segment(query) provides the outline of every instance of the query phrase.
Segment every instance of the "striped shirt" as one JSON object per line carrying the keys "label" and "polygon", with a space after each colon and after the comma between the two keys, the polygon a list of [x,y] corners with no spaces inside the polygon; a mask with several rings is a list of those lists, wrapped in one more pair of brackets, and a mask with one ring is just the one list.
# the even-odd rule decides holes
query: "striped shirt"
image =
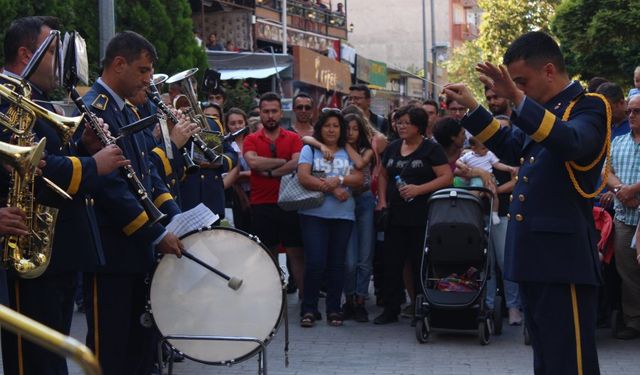
{"label": "striped shirt", "polygon": [[[625,185],[631,185],[640,181],[640,144],[636,144],[633,139],[632,134],[628,133],[617,137],[612,141],[611,148],[611,161],[613,170],[616,177]],[[615,219],[629,225],[637,226],[640,216],[639,211],[635,208],[630,208],[625,206],[616,198],[614,203],[615,215]]]}

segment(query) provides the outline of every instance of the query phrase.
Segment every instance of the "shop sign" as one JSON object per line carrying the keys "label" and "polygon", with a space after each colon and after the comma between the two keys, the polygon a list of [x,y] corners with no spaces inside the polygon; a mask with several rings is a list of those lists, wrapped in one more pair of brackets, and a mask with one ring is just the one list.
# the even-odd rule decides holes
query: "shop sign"
{"label": "shop sign", "polygon": [[417,78],[411,77],[407,77],[407,85],[406,83],[407,91],[407,96],[419,98],[423,98],[423,80]]}
{"label": "shop sign", "polygon": [[357,55],[356,60],[356,78],[360,81],[369,82],[370,76],[370,63],[368,59],[360,55]]}
{"label": "shop sign", "polygon": [[351,83],[351,77],[348,66],[303,47],[293,46],[294,62],[294,79],[303,82],[329,90],[333,90],[345,93],[347,93]]}
{"label": "shop sign", "polygon": [[373,60],[369,60],[370,65],[369,70],[369,78],[368,82],[373,85],[381,87],[386,87],[387,79],[387,67],[385,63]]}

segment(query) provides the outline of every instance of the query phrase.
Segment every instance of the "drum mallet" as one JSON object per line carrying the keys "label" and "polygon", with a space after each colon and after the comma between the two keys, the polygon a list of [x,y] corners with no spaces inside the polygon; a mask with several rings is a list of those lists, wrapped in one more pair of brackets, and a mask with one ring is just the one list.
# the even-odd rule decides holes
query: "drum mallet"
{"label": "drum mallet", "polygon": [[182,255],[216,274],[224,279],[228,281],[227,286],[234,290],[238,290],[241,286],[244,281],[235,277],[231,277],[204,262],[190,253],[182,249]]}

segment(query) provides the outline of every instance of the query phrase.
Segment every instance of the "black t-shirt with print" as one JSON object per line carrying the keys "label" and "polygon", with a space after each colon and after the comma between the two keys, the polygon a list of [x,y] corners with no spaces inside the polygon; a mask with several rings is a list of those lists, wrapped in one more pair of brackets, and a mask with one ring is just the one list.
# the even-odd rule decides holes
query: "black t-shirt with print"
{"label": "black t-shirt with print", "polygon": [[408,226],[426,226],[427,210],[427,201],[430,194],[421,195],[414,198],[411,202],[407,202],[401,197],[397,188],[395,178],[399,175],[407,184],[420,185],[436,179],[436,175],[432,167],[448,164],[448,160],[443,149],[439,144],[425,139],[419,147],[412,153],[403,157],[400,152],[403,140],[399,139],[390,144],[385,151],[382,158],[382,164],[386,169],[388,177],[387,192],[387,203],[389,207],[390,221],[391,225]]}

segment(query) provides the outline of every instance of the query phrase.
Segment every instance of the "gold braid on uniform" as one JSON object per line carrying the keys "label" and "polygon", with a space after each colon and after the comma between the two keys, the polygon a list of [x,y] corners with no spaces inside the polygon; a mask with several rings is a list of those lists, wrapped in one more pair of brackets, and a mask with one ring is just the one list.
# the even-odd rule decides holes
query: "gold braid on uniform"
{"label": "gold braid on uniform", "polygon": [[[600,99],[604,102],[606,110],[606,137],[605,142],[599,154],[593,162],[585,166],[578,165],[575,161],[569,161],[564,163],[572,183],[577,192],[584,198],[591,199],[597,196],[606,186],[611,162],[610,158],[611,140],[611,130],[612,114],[610,105],[604,96],[600,94],[589,93],[585,95],[601,98]],[[596,166],[602,159],[605,155],[606,152],[605,169],[604,176],[600,185],[593,193],[586,193],[580,186],[575,176],[574,169],[581,172],[585,172],[590,170]],[[563,115],[562,120],[564,121],[568,121],[571,111],[577,102],[577,98],[569,104]]]}

